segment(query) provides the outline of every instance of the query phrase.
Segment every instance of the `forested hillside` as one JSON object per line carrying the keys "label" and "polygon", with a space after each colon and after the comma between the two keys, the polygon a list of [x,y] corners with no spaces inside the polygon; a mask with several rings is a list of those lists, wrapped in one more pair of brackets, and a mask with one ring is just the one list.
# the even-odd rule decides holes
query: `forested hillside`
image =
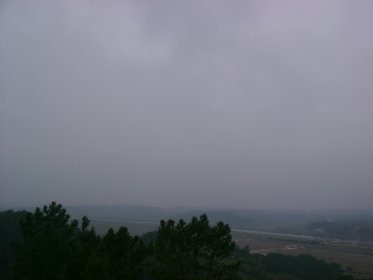
{"label": "forested hillside", "polygon": [[173,220],[161,221],[158,231],[148,233],[142,236],[131,236],[124,226],[115,231],[111,228],[102,236],[96,234],[87,217],[83,217],[80,222],[72,220],[61,205],[53,202],[48,206],[38,208],[33,212],[2,212],[0,216],[1,272],[0,279],[133,279],[152,280],[183,279],[187,280],[218,279],[224,280],[245,279],[354,279],[350,276],[345,275],[339,264],[325,262],[307,255],[291,256],[272,254],[266,256],[251,254],[249,248],[238,248],[233,241],[229,225],[222,222],[210,224],[207,216],[194,217],[188,222],[181,219],[177,222]]}

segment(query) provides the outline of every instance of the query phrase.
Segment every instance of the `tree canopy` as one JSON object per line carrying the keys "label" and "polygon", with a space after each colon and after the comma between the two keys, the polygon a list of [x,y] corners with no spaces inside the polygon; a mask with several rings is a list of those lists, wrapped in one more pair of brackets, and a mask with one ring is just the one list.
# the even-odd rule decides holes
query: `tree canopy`
{"label": "tree canopy", "polygon": [[199,219],[194,216],[189,224],[182,220],[176,223],[172,220],[166,222],[162,220],[159,227],[158,236],[155,243],[155,255],[158,265],[156,273],[157,279],[176,279],[176,278],[188,280],[231,279],[236,279],[239,263],[230,258],[235,246],[230,233],[230,229],[228,225],[221,222],[214,226],[209,226],[209,221],[206,215],[201,215]]}
{"label": "tree canopy", "polygon": [[[145,234],[143,237],[131,236],[126,227],[120,227],[117,231],[110,229],[103,235],[96,234],[87,217],[83,217],[80,223],[76,220],[72,220],[61,205],[53,202],[49,205],[37,209],[33,212],[0,212],[0,279],[62,279],[81,279],[114,280],[119,279],[140,280],[162,280],[177,279],[184,280],[285,279],[328,279],[332,280],[353,279],[352,277],[344,274],[340,265],[326,262],[307,255],[291,256],[272,254],[266,256],[251,254],[249,248],[238,248],[233,241],[229,225],[222,222],[211,225],[206,215],[194,217],[188,222],[180,219],[177,223],[173,220],[161,221],[157,231]],[[11,251],[10,236],[14,237],[16,241],[14,246],[15,258]],[[20,227],[14,226],[19,222]]]}

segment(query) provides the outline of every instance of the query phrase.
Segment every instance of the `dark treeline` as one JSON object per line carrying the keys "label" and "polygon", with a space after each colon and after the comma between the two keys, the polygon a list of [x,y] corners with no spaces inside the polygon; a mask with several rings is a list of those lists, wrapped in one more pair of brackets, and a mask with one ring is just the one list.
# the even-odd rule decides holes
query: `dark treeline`
{"label": "dark treeline", "polygon": [[87,217],[83,217],[81,221],[72,220],[61,205],[53,202],[48,206],[38,208],[32,213],[23,211],[19,212],[8,211],[0,213],[0,279],[109,279],[166,280],[170,279],[193,280],[278,279],[354,279],[350,276],[344,275],[340,265],[319,260],[307,255],[291,256],[272,254],[266,256],[250,254],[249,248],[238,248],[232,240],[229,226],[221,222],[211,226],[206,215],[195,217],[188,223],[183,220],[176,222],[172,220],[161,221],[158,231],[145,234],[141,237],[131,236],[124,226],[115,231],[111,228],[102,236],[98,235],[90,225]]}

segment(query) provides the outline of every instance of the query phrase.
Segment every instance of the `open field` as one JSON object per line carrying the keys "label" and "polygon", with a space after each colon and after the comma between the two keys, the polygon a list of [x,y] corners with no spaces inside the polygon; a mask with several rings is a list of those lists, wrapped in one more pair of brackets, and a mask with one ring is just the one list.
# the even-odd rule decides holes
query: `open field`
{"label": "open field", "polygon": [[[242,232],[233,230],[232,233],[234,239],[239,247],[249,246],[252,253],[265,254],[272,253],[276,253],[292,255],[307,254],[311,255],[319,259],[323,259],[328,262],[333,262],[340,263],[345,270],[356,278],[366,278],[373,277],[373,242],[361,242],[347,241],[335,239],[326,239],[309,236],[300,236],[292,234],[288,234],[270,233],[254,231]],[[92,219],[92,224],[96,229],[99,234],[104,234],[110,227],[117,229],[121,226],[126,226],[131,234],[141,235],[144,233],[156,230],[159,224],[153,222],[118,219],[106,220],[96,219]]]}
{"label": "open field", "polygon": [[267,234],[238,232],[234,231],[232,234],[237,244],[242,247],[247,245],[251,248],[251,253],[265,254],[272,253],[288,254],[290,255],[309,254],[319,259],[323,259],[328,262],[333,262],[340,263],[345,270],[356,278],[366,278],[373,277],[373,244],[369,243],[348,241],[313,238],[315,239],[305,238],[300,238]]}

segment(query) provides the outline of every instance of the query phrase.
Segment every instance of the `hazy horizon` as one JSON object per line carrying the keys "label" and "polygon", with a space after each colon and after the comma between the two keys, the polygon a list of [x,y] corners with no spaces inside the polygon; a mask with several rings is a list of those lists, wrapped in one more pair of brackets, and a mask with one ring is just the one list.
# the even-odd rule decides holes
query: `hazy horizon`
{"label": "hazy horizon", "polygon": [[371,209],[373,194],[373,34],[373,1],[233,1],[89,1],[5,0],[0,2],[0,207],[25,206],[39,206],[54,201],[67,205],[125,204],[158,206],[163,207],[277,209]]}
{"label": "hazy horizon", "polygon": [[287,207],[248,207],[220,206],[184,206],[180,205],[176,206],[170,206],[138,204],[125,203],[121,204],[64,204],[57,200],[50,200],[52,201],[41,202],[40,204],[36,203],[32,204],[20,204],[6,205],[4,206],[0,205],[0,210],[18,210],[22,209],[26,210],[31,209],[38,207],[40,208],[53,202],[59,203],[65,208],[76,208],[99,207],[134,207],[152,208],[168,210],[177,209],[185,211],[202,211],[201,214],[203,214],[203,211],[247,211],[270,212],[287,212],[292,213],[299,211],[306,213],[327,212],[348,212],[352,213],[356,212],[373,213],[373,207],[365,207],[361,208],[357,207],[352,207],[346,208],[342,207],[338,208],[334,207],[321,207],[317,208],[311,207]]}

